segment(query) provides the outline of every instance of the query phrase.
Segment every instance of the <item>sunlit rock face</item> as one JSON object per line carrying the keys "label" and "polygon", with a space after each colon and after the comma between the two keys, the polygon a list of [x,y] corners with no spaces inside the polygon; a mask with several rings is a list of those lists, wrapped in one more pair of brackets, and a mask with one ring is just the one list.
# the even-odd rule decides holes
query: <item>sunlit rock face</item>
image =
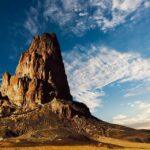
{"label": "sunlit rock face", "polygon": [[10,103],[16,107],[29,109],[35,107],[39,104],[41,104],[49,102],[55,98],[63,99],[67,101],[72,101],[72,99],[69,88],[62,58],[61,53],[57,39],[55,34],[48,34],[46,33],[41,36],[35,36],[28,50],[22,54],[18,66],[17,66],[15,75],[11,76],[9,73],[5,73],[3,76],[1,88],[1,93],[2,97],[8,97]]}
{"label": "sunlit rock face", "polygon": [[60,118],[65,118],[69,119],[73,118],[73,116],[77,115],[81,115],[89,117],[91,114],[89,108],[84,104],[79,102],[71,101],[65,101],[60,99],[56,99],[54,98],[50,103],[52,112],[56,113]]}

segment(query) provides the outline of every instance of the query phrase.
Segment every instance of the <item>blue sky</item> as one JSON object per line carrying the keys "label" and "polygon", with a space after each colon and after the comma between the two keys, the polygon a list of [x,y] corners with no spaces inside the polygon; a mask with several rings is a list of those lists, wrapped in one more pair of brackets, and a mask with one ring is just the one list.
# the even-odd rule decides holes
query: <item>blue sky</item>
{"label": "blue sky", "polygon": [[40,34],[44,32],[54,32],[57,34],[60,44],[63,56],[67,74],[72,94],[75,100],[86,103],[90,108],[92,113],[101,119],[114,123],[117,123],[137,128],[150,128],[150,45],[150,0],[65,0],[12,0],[14,1],[6,0],[0,2],[0,38],[1,36],[0,45],[1,54],[0,57],[0,76],[6,71],[13,73],[17,64],[21,53],[27,49],[31,40],[35,34]]}

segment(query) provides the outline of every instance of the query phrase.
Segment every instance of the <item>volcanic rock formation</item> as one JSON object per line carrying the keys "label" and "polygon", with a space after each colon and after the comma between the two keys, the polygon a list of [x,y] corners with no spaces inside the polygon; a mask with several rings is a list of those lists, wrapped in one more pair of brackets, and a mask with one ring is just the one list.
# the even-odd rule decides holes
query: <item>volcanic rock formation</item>
{"label": "volcanic rock formation", "polygon": [[11,76],[8,72],[3,75],[1,89],[1,96],[5,98],[6,96],[9,101],[10,104],[16,108],[30,109],[34,109],[37,105],[43,104],[49,102],[55,98],[63,99],[67,101],[72,101],[72,99],[69,88],[66,75],[65,73],[64,66],[58,42],[55,34],[48,34],[46,33],[41,36],[35,36],[28,50],[22,54],[18,65],[16,71],[15,75]]}
{"label": "volcanic rock formation", "polygon": [[63,62],[58,42],[55,34],[48,34],[46,33],[41,36],[35,36],[28,50],[22,54],[14,76],[10,75],[8,72],[4,73],[0,90],[0,138],[4,138],[15,137],[22,140],[31,141],[35,141],[39,140],[51,142],[56,142],[60,141],[68,143],[78,141],[89,142],[92,138],[97,139],[101,136],[124,139],[134,141],[146,142],[150,142],[150,137],[149,131],[145,130],[137,130],[130,128],[118,125],[114,125],[103,121],[98,119],[91,115],[89,108],[85,104],[73,101],[68,84]]}

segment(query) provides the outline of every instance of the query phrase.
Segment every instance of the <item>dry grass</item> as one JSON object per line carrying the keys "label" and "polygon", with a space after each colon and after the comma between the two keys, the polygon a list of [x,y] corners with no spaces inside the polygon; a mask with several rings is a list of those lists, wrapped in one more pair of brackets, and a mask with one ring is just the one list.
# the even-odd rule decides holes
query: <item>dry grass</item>
{"label": "dry grass", "polygon": [[102,137],[98,138],[98,141],[105,143],[107,143],[115,145],[124,147],[126,149],[136,149],[134,150],[139,149],[145,149],[150,150],[150,144],[146,143],[142,143],[132,142],[121,140],[110,138],[105,137]]}
{"label": "dry grass", "polygon": [[108,149],[103,147],[99,148],[101,147],[86,146],[42,146],[40,147],[31,147],[17,148],[4,148],[1,150],[106,150]]}
{"label": "dry grass", "polygon": [[[2,148],[2,150],[107,150],[110,148],[104,147],[88,146],[42,146],[38,147],[38,146],[36,147],[19,147],[9,148],[11,147],[6,148]],[[114,142],[115,141],[111,142],[113,141],[110,142],[116,144],[124,146],[126,146],[122,149],[127,150],[150,150],[150,144],[144,144],[123,142],[116,141]],[[114,150],[120,150],[123,148],[114,148]]]}
{"label": "dry grass", "polygon": [[[38,146],[32,146],[32,148],[30,144],[25,145],[27,146],[25,147],[15,147],[13,146],[18,146],[17,143],[21,141],[17,140],[16,141],[12,139],[12,141],[1,141],[0,144],[0,150],[2,149],[3,150],[106,150],[110,149],[110,144],[112,147],[112,149],[117,150],[122,150],[120,149],[129,150],[146,150],[150,150],[150,144],[142,143],[138,143],[125,141],[111,138],[104,137],[100,137],[97,139],[96,137],[95,139],[104,144],[100,144],[97,148],[97,146],[89,145],[80,145],[62,146],[63,145],[59,146],[48,145]],[[13,144],[12,142],[13,140]]]}

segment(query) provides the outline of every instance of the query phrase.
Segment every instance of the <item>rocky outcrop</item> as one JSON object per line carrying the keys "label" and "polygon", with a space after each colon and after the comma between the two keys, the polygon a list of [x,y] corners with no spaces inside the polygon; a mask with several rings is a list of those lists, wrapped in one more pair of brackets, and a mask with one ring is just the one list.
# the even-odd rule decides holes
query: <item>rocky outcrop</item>
{"label": "rocky outcrop", "polygon": [[9,73],[5,73],[2,80],[1,91],[2,97],[8,97],[10,103],[16,107],[20,109],[22,109],[21,108],[26,110],[30,109],[34,109],[37,105],[43,104],[49,102],[55,98],[58,98],[63,99],[66,101],[72,101],[72,99],[69,88],[62,58],[61,53],[57,39],[55,34],[48,34],[46,33],[41,36],[35,36],[28,50],[22,54],[18,65],[16,69],[15,75],[11,76]]}
{"label": "rocky outcrop", "polygon": [[0,91],[0,119],[1,117],[5,117],[9,116],[15,111],[15,107],[10,103],[8,97],[7,96],[3,97]]}
{"label": "rocky outcrop", "polygon": [[52,112],[53,112],[59,116],[61,118],[65,118],[70,119],[74,118],[72,117],[76,115],[91,116],[89,109],[85,104],[73,101],[66,101],[59,99],[55,99],[50,102]]}

